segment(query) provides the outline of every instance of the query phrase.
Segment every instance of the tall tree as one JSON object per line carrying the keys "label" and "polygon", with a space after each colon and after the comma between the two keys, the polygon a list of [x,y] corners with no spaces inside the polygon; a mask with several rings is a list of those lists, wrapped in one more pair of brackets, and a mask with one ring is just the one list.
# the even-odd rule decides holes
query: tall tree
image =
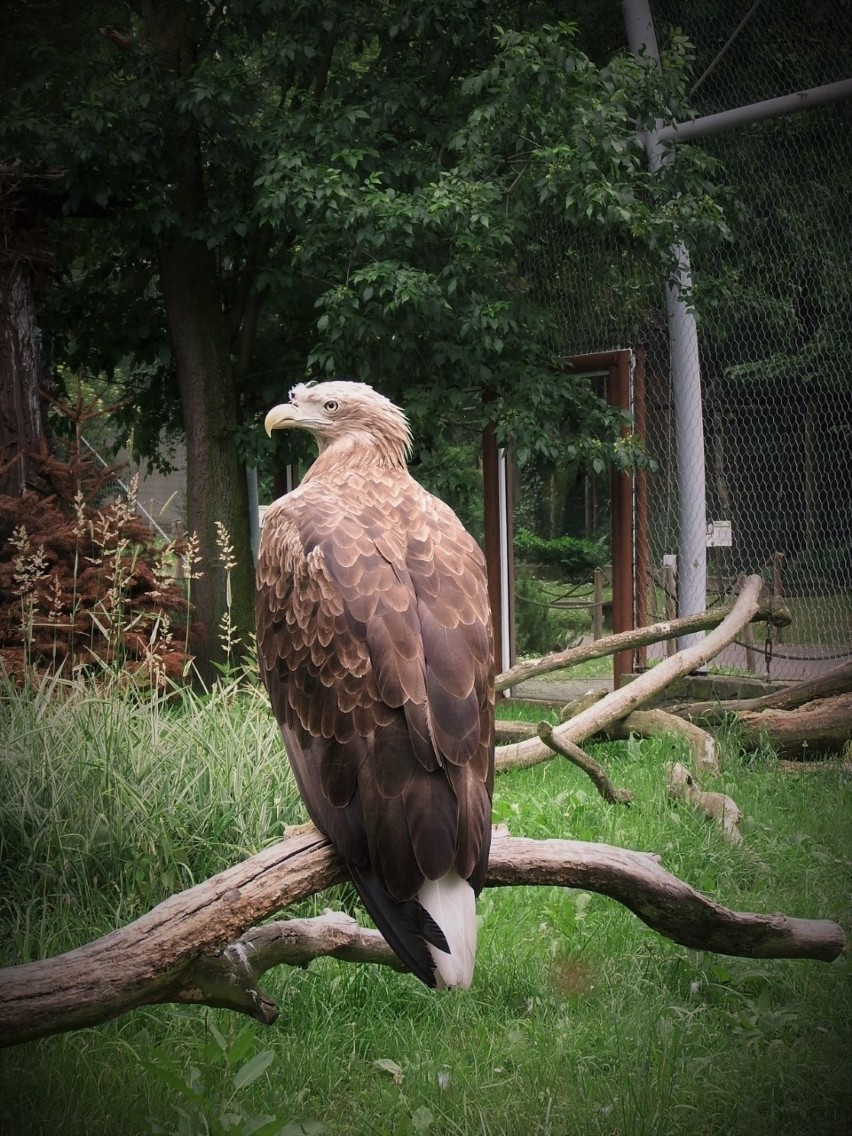
{"label": "tall tree", "polygon": [[[65,279],[52,293],[45,323],[52,359],[122,374],[133,392],[136,443],[149,449],[180,406],[189,459],[188,523],[201,537],[206,582],[195,596],[210,639],[202,668],[210,674],[226,592],[216,544],[217,522],[229,531],[238,564],[230,583],[234,618],[241,631],[249,629],[252,587],[243,463],[258,456],[257,413],[298,375],[337,373],[372,381],[407,406],[426,441],[446,420],[497,418],[502,436],[524,451],[554,455],[568,429],[580,461],[587,436],[617,442],[619,421],[583,385],[554,381],[549,325],[555,317],[532,284],[542,215],[569,225],[607,226],[651,250],[668,250],[675,233],[695,245],[722,227],[721,212],[701,170],[679,161],[676,174],[648,175],[636,133],[637,118],[665,115],[679,97],[686,49],[678,40],[665,77],[622,54],[599,68],[578,48],[572,26],[558,23],[570,5],[456,0],[365,2],[129,0],[108,18],[82,9],[75,15],[81,48],[77,65],[43,59],[29,35],[34,81],[11,89],[0,140],[29,167],[62,171],[67,217],[56,227]],[[92,204],[104,215],[98,223],[79,223]]]}

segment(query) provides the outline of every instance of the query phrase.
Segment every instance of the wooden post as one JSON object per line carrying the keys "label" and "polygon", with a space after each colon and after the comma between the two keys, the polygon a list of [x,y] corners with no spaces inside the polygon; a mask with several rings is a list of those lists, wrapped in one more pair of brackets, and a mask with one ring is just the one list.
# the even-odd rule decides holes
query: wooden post
{"label": "wooden post", "polygon": [[510,662],[503,659],[501,563],[501,543],[499,511],[498,450],[494,425],[490,424],[483,430],[482,441],[483,487],[484,503],[484,551],[486,560],[488,589],[494,633],[495,670],[498,674]]}
{"label": "wooden post", "polygon": [[[747,623],[744,629],[744,639],[746,655],[746,667],[748,671],[755,673],[757,672],[753,623]],[[738,591],[742,590],[745,580],[745,576],[741,574],[738,578]],[[771,633],[771,629],[767,629],[767,634]]]}
{"label": "wooden post", "polygon": [[[642,627],[648,624],[648,589],[656,586],[650,576],[650,554],[648,530],[648,504],[647,473],[643,470],[637,470],[634,475],[635,519],[635,597],[634,601],[636,626]],[[644,442],[647,432],[645,377],[645,351],[640,349],[634,353],[633,386],[634,432]],[[647,666],[647,647],[640,647],[635,652],[636,670],[644,670]]]}
{"label": "wooden post", "polygon": [[593,639],[596,641],[602,638],[603,630],[603,571],[599,568],[594,569],[594,590],[592,616],[592,629]]}
{"label": "wooden post", "polygon": [[[633,480],[632,474],[613,470],[611,477],[611,530],[613,581],[613,630],[617,633],[635,628],[634,603],[635,598]],[[629,411],[631,407],[630,392],[631,350],[619,350],[592,354],[565,357],[565,363],[574,375],[606,374],[607,378],[607,400],[609,405]],[[613,684],[615,689],[619,688],[622,676],[632,670],[633,658],[632,651],[623,651],[613,656]],[[626,437],[630,432],[630,426],[624,426],[623,433]]]}
{"label": "wooden post", "polygon": [[[613,633],[634,629],[634,570],[633,479],[631,474],[614,470],[611,476],[611,506],[613,585]],[[614,352],[609,365],[608,398],[610,405],[626,410],[630,410],[630,351]],[[633,651],[623,651],[613,656],[613,685],[616,690],[620,687],[622,676],[633,670]],[[624,426],[623,435],[629,434],[631,428]]]}
{"label": "wooden post", "polygon": [[[784,553],[780,551],[775,551],[773,558],[773,567],[772,600],[780,605],[783,600],[783,593],[782,570],[785,557]],[[781,644],[783,641],[781,628],[772,628],[770,624],[769,634],[773,635],[777,643]]]}
{"label": "wooden post", "polygon": [[[665,619],[672,620],[677,619],[677,583],[676,570],[673,557],[668,562],[664,563],[664,589]],[[677,651],[677,642],[669,639],[666,644],[666,652],[668,656],[673,656]]]}

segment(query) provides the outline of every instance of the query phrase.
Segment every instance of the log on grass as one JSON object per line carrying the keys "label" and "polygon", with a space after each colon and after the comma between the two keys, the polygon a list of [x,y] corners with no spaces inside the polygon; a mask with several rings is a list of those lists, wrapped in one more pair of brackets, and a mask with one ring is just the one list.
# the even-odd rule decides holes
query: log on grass
{"label": "log on grass", "polygon": [[783,756],[806,755],[815,751],[838,751],[852,741],[852,692],[810,702],[794,710],[768,709],[760,711],[748,711],[737,714],[737,727],[742,742],[747,745],[757,745],[764,737],[778,753]]}
{"label": "log on grass", "polygon": [[520,720],[510,720],[497,718],[495,722],[495,739],[498,744],[507,744],[522,741],[534,735],[536,727],[533,723]]}
{"label": "log on grass", "polygon": [[666,773],[667,790],[670,796],[684,800],[717,824],[726,838],[732,843],[741,843],[742,837],[739,827],[742,816],[740,809],[730,796],[722,793],[702,790],[699,781],[682,763],[675,763],[668,766]]}
{"label": "log on grass", "polygon": [[679,704],[673,707],[674,712],[683,717],[713,725],[721,723],[729,713],[756,712],[768,709],[791,710],[797,709],[812,701],[852,691],[852,658],[814,678],[787,686],[783,689],[755,698],[695,702]]}
{"label": "log on grass", "polygon": [[[760,576],[750,576],[745,582],[736,602],[719,625],[696,644],[670,657],[570,720],[555,728],[554,735],[557,741],[567,740],[579,743],[638,709],[675,679],[704,665],[732,641],[758,612],[763,581]],[[552,752],[539,738],[497,747],[494,761],[498,770],[529,766],[551,758]]]}
{"label": "log on grass", "polygon": [[697,725],[674,714],[656,708],[647,710],[637,710],[607,728],[607,735],[614,738],[625,738],[635,733],[643,737],[660,737],[673,734],[683,739],[689,748],[693,762],[699,768],[707,772],[719,773],[719,766],[716,742],[712,736]]}
{"label": "log on grass", "polygon": [[[280,929],[253,928],[253,923],[347,878],[343,864],[325,838],[313,829],[275,845],[203,883],[174,896],[134,922],[76,950],[54,958],[0,971],[0,1044],[8,1045],[108,1020],[135,1007],[161,1002],[222,1005],[267,1023],[275,1020],[276,1006],[258,987],[259,976],[273,965],[295,959],[301,966],[317,953],[347,952],[341,957],[390,963],[390,955],[374,933],[348,928],[345,920],[317,929],[296,925],[295,935]],[[755,958],[802,958],[832,961],[844,948],[843,930],[835,922],[735,912],[714,903],[665,870],[654,855],[594,843],[513,838],[497,830],[493,837],[486,886],[554,885],[597,891],[623,904],[655,931],[687,947]],[[303,933],[313,933],[313,941],[300,941]]]}
{"label": "log on grass", "polygon": [[[656,709],[634,711],[625,718],[610,724],[605,731],[605,737],[615,740],[623,740],[635,734],[644,737],[678,736],[686,742],[695,765],[706,772],[717,774],[719,770],[716,741],[710,734],[694,723],[671,713]],[[568,739],[553,740],[553,727],[542,722],[535,730],[530,722],[498,719],[495,724],[495,736],[498,744],[513,744],[529,739],[535,734],[559,755],[568,756],[564,749],[585,755],[583,760],[573,762],[588,773],[588,767],[581,762],[592,763],[607,777],[600,765]],[[561,719],[565,721],[600,701],[606,692],[600,692],[600,697],[578,699],[576,711]],[[607,799],[614,800],[605,790],[601,794]]]}

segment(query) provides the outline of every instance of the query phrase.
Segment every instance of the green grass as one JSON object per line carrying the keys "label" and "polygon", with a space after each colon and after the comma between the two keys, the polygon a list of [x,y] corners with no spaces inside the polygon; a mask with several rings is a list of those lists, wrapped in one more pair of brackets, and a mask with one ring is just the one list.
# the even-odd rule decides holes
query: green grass
{"label": "green grass", "polygon": [[[825,963],[736,959],[688,951],[657,936],[625,909],[597,894],[550,888],[488,889],[480,899],[481,939],[474,987],[467,993],[432,994],[408,975],[328,960],[269,973],[263,985],[282,1007],[278,1024],[268,1029],[221,1011],[160,1006],[139,1010],[108,1024],[6,1050],[1,1057],[0,1128],[11,1136],[54,1135],[322,1132],[342,1136],[383,1134],[609,1136],[833,1136],[847,1130],[850,1104],[850,970],[848,958]],[[211,695],[151,704],[131,692],[74,685],[43,694],[1,692],[0,734],[3,738],[0,891],[3,964],[56,954],[131,919],[168,895],[278,838],[284,825],[304,819],[265,701],[256,692],[225,688]],[[705,785],[731,793],[745,813],[742,847],[730,847],[713,826],[665,797],[662,774],[665,762],[683,756],[676,740],[593,746],[613,778],[636,794],[631,808],[606,805],[576,768],[559,760],[497,778],[494,815],[516,834],[597,840],[661,853],[668,868],[720,902],[736,909],[850,920],[850,779],[837,766],[812,774],[782,774],[769,753],[743,754],[727,740],[721,778]],[[342,897],[318,896],[315,910]]]}

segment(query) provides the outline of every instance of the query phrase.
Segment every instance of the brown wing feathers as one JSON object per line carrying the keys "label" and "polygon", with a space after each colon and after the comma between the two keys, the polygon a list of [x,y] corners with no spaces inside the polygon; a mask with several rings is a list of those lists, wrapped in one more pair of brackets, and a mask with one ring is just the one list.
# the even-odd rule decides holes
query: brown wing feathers
{"label": "brown wing feathers", "polygon": [[267,514],[258,568],[258,643],[261,668],[298,782],[312,819],[339,848],[374,919],[405,963],[431,986],[433,965],[419,938],[423,936],[444,949],[443,935],[413,898],[425,879],[439,878],[453,866],[479,890],[490,840],[491,660],[487,601],[482,583],[481,554],[450,512],[427,495],[403,471],[392,470],[331,495],[316,481],[276,503]]}

